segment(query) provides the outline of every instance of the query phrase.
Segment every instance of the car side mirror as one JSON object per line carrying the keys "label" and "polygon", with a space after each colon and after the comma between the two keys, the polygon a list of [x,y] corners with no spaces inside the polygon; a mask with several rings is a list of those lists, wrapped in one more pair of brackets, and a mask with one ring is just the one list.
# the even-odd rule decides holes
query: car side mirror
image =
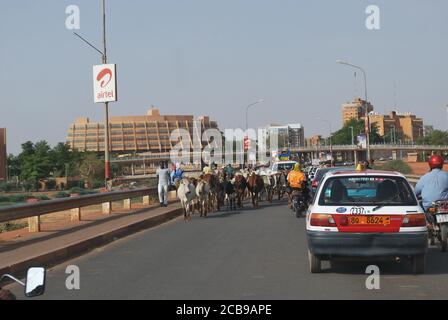
{"label": "car side mirror", "polygon": [[28,269],[27,274],[25,290],[25,296],[29,298],[34,297],[36,297],[42,295],[45,291],[46,272],[45,268],[37,267],[33,267]]}

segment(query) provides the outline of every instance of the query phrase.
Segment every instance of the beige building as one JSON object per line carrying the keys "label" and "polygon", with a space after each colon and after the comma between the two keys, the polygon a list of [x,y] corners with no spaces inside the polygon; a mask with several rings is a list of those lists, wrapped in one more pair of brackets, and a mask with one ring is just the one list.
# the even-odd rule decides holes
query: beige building
{"label": "beige building", "polygon": [[[359,120],[365,117],[365,100],[363,100],[359,98],[358,98],[354,100],[355,101],[344,103],[342,106],[343,125],[344,125],[349,121],[353,119]],[[368,113],[372,112],[373,111],[373,107],[371,103],[367,104]]]}
{"label": "beige building", "polygon": [[7,158],[6,139],[6,129],[4,128],[0,128],[0,180],[6,180],[7,176]]}
{"label": "beige building", "polygon": [[415,142],[416,140],[424,135],[424,128],[423,119],[418,118],[410,113],[398,113],[394,111],[387,115],[372,113],[369,117],[371,124],[375,124],[377,126],[379,134],[382,136],[388,135],[392,137],[393,142],[400,142],[397,140],[402,140],[402,142]]}
{"label": "beige building", "polygon": [[[189,115],[161,115],[158,109],[151,108],[146,115],[136,116],[123,116],[110,118],[110,151],[120,153],[131,151],[134,152],[165,152],[170,150],[177,142],[170,141],[170,136],[173,130],[178,129],[185,129],[189,134],[190,142],[193,143],[193,136],[194,132],[202,134],[207,129],[213,128],[218,129],[216,121],[211,121],[208,116],[202,116],[195,120],[193,116]],[[97,152],[104,151],[104,123],[91,123],[88,118],[78,118],[75,123],[70,126],[67,137],[67,142],[72,149],[76,149],[80,151],[93,151]]]}

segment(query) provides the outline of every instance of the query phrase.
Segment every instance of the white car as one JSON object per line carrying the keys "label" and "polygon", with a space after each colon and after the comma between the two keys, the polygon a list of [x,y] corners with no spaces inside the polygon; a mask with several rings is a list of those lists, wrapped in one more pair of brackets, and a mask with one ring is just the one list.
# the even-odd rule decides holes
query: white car
{"label": "white car", "polygon": [[270,170],[274,173],[277,173],[281,171],[289,171],[293,169],[294,167],[298,162],[294,161],[280,161],[273,163],[273,164]]}
{"label": "white car", "polygon": [[420,206],[413,190],[406,178],[401,174],[393,172],[366,170],[368,171],[331,172],[327,173],[319,186],[315,197],[308,210],[306,223],[309,254],[310,272],[315,273],[321,272],[321,262],[325,260],[358,258],[411,258],[413,273],[424,273],[426,255],[428,244],[427,221],[423,210]]}

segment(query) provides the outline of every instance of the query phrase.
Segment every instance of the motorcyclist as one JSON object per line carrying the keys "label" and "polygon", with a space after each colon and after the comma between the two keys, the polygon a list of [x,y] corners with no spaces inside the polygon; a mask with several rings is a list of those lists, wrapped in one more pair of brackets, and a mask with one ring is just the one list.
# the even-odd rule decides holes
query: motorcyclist
{"label": "motorcyclist", "polygon": [[429,223],[430,228],[434,222],[432,215],[428,213],[429,208],[432,207],[433,203],[439,200],[448,200],[448,172],[443,171],[444,159],[439,155],[434,155],[429,158],[428,163],[430,168],[430,172],[421,177],[417,184],[415,188],[416,195],[422,197],[423,203],[423,207],[426,213],[427,219]]}
{"label": "motorcyclist", "polygon": [[[301,194],[304,198],[305,201],[307,197],[306,183],[307,181],[306,175],[301,171],[301,167],[299,163],[297,163],[296,165],[295,163],[293,170],[288,174],[287,178],[288,184],[289,186],[292,190],[291,194],[297,194],[297,193]],[[291,208],[292,204],[290,201],[290,206]]]}

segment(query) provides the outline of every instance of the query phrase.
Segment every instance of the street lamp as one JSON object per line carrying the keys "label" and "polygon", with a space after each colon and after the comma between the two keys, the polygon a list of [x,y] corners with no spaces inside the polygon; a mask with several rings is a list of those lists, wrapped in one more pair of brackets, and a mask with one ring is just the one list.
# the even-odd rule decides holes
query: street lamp
{"label": "street lamp", "polygon": [[260,103],[263,103],[264,101],[264,99],[259,99],[259,100],[253,103],[249,104],[246,108],[246,111],[245,126],[246,131],[248,128],[248,112],[251,107]]}
{"label": "street lamp", "polygon": [[[110,137],[109,128],[109,109],[108,102],[105,102],[105,123],[104,130],[105,134],[104,138],[105,168],[105,186],[108,190],[109,188],[108,182],[111,178],[110,167],[110,156],[109,152],[110,148],[109,143],[109,135]],[[105,0],[101,0],[102,18],[102,25],[103,31],[102,29],[103,39],[103,51],[100,50],[93,45],[91,43],[75,32],[74,34],[91,47],[99,53],[101,54],[101,58],[102,64],[107,64],[107,57],[106,34],[106,19],[105,4]]]}
{"label": "street lamp", "polygon": [[330,148],[331,162],[331,166],[333,166],[333,155],[332,138],[332,129],[331,122],[327,120],[319,118],[317,119],[320,120],[326,123],[329,127],[330,132],[329,139]]}
{"label": "street lamp", "polygon": [[370,144],[370,121],[368,113],[368,104],[367,83],[367,79],[365,70],[359,66],[341,60],[337,60],[336,62],[343,65],[346,65],[353,68],[360,70],[363,74],[364,78],[365,90],[365,118],[366,116],[365,125],[366,138],[367,150],[367,155],[368,161],[371,157]]}
{"label": "street lamp", "polygon": [[351,129],[351,143],[352,145],[356,144],[354,142],[354,127],[352,126],[348,127]]}

